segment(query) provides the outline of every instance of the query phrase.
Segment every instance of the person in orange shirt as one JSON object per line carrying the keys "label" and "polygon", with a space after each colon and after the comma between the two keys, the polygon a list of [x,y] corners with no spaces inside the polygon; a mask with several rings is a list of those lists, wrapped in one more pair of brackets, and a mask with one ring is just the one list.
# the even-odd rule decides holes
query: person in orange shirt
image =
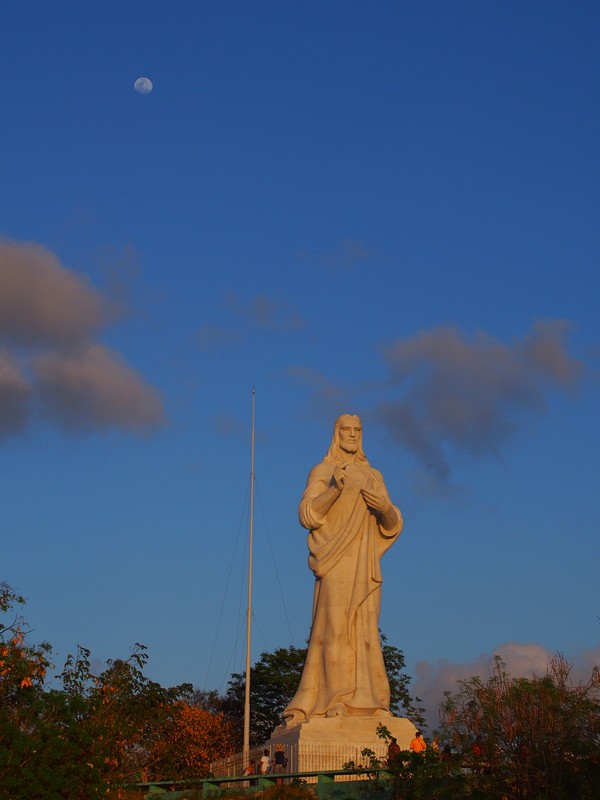
{"label": "person in orange shirt", "polygon": [[427,749],[427,745],[422,735],[421,731],[417,730],[415,736],[410,743],[409,748],[412,751],[416,753],[422,753]]}

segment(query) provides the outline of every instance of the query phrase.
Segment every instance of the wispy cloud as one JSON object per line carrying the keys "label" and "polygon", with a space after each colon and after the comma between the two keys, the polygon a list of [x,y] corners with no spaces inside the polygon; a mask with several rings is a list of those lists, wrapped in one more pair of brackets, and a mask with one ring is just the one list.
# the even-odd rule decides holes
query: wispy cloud
{"label": "wispy cloud", "polygon": [[[478,676],[484,679],[492,675],[496,657],[500,657],[506,665],[508,673],[515,678],[541,676],[546,674],[550,660],[555,654],[538,644],[509,642],[496,648],[490,653],[483,653],[469,662],[459,663],[442,660],[432,663],[423,661],[417,663],[412,689],[415,695],[421,698],[426,709],[429,725],[434,729],[439,722],[438,711],[445,691],[455,693],[459,688],[459,681],[469,680],[472,676]],[[595,648],[584,650],[566,657],[572,665],[571,677],[574,683],[589,679],[594,666],[600,663],[600,643]]]}
{"label": "wispy cloud", "polygon": [[54,254],[37,244],[3,241],[0,245],[0,343],[5,347],[0,354],[0,436],[4,438],[22,433],[33,416],[38,415],[70,430],[89,430],[110,427],[132,430],[146,429],[162,423],[164,418],[162,402],[157,392],[117,354],[102,346],[97,340],[103,329],[116,319],[117,306],[84,276],[63,266]]}
{"label": "wispy cloud", "polygon": [[309,406],[309,413],[313,416],[325,419],[331,422],[341,414],[346,412],[351,407],[351,392],[347,389],[334,384],[323,373],[311,368],[300,366],[291,366],[287,371],[290,378],[296,383],[308,388],[310,393]]}
{"label": "wispy cloud", "polygon": [[456,327],[442,327],[422,331],[411,337],[396,340],[380,350],[389,372],[384,384],[367,383],[344,388],[334,383],[325,374],[297,365],[288,371],[292,379],[310,389],[309,408],[313,416],[322,417],[351,409],[386,428],[391,439],[414,453],[418,466],[415,486],[421,494],[456,493],[457,487],[451,482],[451,454],[461,453],[473,458],[498,457],[511,438],[536,415],[545,410],[549,394],[554,391],[571,392],[578,387],[584,374],[583,362],[570,354],[568,348],[569,323],[557,320],[537,321],[525,336],[506,344],[482,331],[471,337]]}
{"label": "wispy cloud", "polygon": [[227,345],[237,342],[241,337],[241,333],[234,329],[205,324],[196,331],[193,338],[196,346],[199,350],[205,352]]}
{"label": "wispy cloud", "polygon": [[255,328],[279,332],[293,331],[303,327],[306,323],[297,312],[279,299],[269,297],[264,293],[260,293],[244,301],[234,294],[229,294],[226,298],[226,305],[229,310],[242,319],[250,329]]}
{"label": "wispy cloud", "polygon": [[102,248],[94,255],[93,260],[103,277],[103,284],[114,308],[122,314],[129,310],[132,291],[134,285],[141,272],[140,255],[136,248],[128,242],[121,249],[110,246],[106,246]]}
{"label": "wispy cloud", "polygon": [[508,345],[481,331],[471,339],[455,327],[445,327],[421,332],[411,338],[397,340],[382,350],[390,373],[389,386],[398,395],[395,399],[381,403],[376,410],[376,416],[388,430],[393,439],[409,448],[426,468],[438,480],[445,480],[451,471],[445,450],[448,446],[476,457],[497,453],[522,424],[524,414],[543,411],[546,405],[546,395],[551,390],[570,391],[578,385],[583,374],[583,363],[569,354],[567,348],[568,322],[552,320],[537,322],[530,333]]}
{"label": "wispy cloud", "polygon": [[359,241],[350,239],[343,239],[334,250],[323,252],[312,251],[304,249],[297,252],[296,257],[301,260],[311,262],[327,269],[333,270],[346,269],[354,267],[363,261],[367,261],[379,255],[374,249],[368,247]]}
{"label": "wispy cloud", "polygon": [[231,414],[220,414],[214,419],[215,429],[220,436],[227,437],[232,437],[240,439],[247,434],[246,426],[242,423],[240,419]]}
{"label": "wispy cloud", "polygon": [[15,359],[7,351],[0,351],[0,438],[19,433],[24,429],[28,415],[28,403],[32,392],[32,388]]}
{"label": "wispy cloud", "polygon": [[219,325],[205,324],[194,333],[194,341],[199,350],[204,352],[237,343],[249,334],[255,331],[282,333],[294,332],[305,327],[306,323],[299,313],[282,301],[261,293],[245,299],[234,293],[228,293],[225,297],[223,303],[225,311],[232,317],[232,325]]}

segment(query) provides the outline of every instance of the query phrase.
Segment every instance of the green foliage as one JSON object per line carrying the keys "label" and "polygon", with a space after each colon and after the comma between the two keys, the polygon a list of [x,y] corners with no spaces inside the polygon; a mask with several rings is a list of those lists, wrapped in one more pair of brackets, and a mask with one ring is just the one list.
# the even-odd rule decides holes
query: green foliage
{"label": "green foliage", "polygon": [[215,714],[221,712],[223,709],[223,704],[224,700],[223,696],[219,694],[217,690],[201,690],[196,688],[193,691],[189,699],[190,705],[200,708],[210,713]]}
{"label": "green foliage", "polygon": [[[25,598],[22,596],[17,594],[10,585],[3,581],[0,584],[0,613],[7,613],[16,605],[25,605]],[[6,626],[2,623],[0,623],[0,634],[12,628],[12,625]]]}
{"label": "green foliage", "polygon": [[[138,644],[127,659],[110,660],[98,676],[91,671],[89,650],[81,647],[67,659],[60,677],[60,688],[46,689],[45,678],[52,651],[48,643],[33,645],[28,642],[29,627],[17,610],[26,601],[4,582],[0,585],[0,796],[16,800],[74,800],[108,797],[123,784],[145,778],[175,780],[204,772],[212,757],[223,756],[233,743],[222,713],[237,725],[241,745],[244,699],[244,675],[233,674],[225,698],[214,692],[193,692],[189,684],[166,689],[143,675],[148,658],[145,646]],[[384,765],[371,750],[363,750],[364,768],[372,772],[372,791],[391,786],[395,797],[405,800],[460,798],[495,800],[594,800],[600,781],[600,671],[595,667],[587,683],[572,683],[569,664],[559,657],[551,662],[547,676],[511,679],[500,658],[490,679],[475,677],[459,683],[458,692],[446,695],[442,708],[442,738],[453,751],[440,754],[429,747],[423,755],[405,751]],[[280,722],[282,713],[298,688],[307,650],[291,647],[263,654],[252,671],[251,744],[262,744]],[[382,636],[382,648],[391,688],[392,710],[422,727],[422,709],[413,702],[403,654]],[[285,784],[264,793],[275,800],[304,800],[306,788]],[[389,741],[390,731],[380,723],[378,736]]]}
{"label": "green foliage", "polygon": [[103,778],[107,785],[138,780],[150,770],[155,771],[159,765],[154,762],[154,746],[162,739],[165,729],[171,724],[175,703],[191,694],[192,688],[189,684],[167,689],[148,679],[143,673],[148,658],[145,647],[138,643],[128,659],[108,660],[106,669],[97,677],[90,670],[89,650],[80,647],[76,657],[69,656],[61,676],[64,695],[80,730],[93,741],[92,755],[102,763]]}
{"label": "green foliage", "polygon": [[387,636],[380,631],[383,657],[390,686],[390,709],[394,715],[406,717],[421,730],[427,727],[424,715],[425,709],[420,705],[421,701],[418,697],[412,698],[410,691],[411,678],[405,671],[406,666],[403,651],[387,643]]}
{"label": "green foliage", "polygon": [[[441,759],[439,754],[430,748],[423,753],[415,753],[409,750],[401,751],[391,759],[380,760],[371,749],[366,748],[361,751],[363,761],[358,766],[353,762],[344,763],[344,769],[373,770],[369,774],[371,781],[369,794],[375,790],[387,795],[391,792],[393,797],[406,800],[448,800],[470,796],[464,793],[466,786],[462,773]],[[389,730],[383,723],[377,726],[377,735],[388,742],[392,738]]]}
{"label": "green foliage", "polygon": [[[75,656],[69,655],[59,677],[60,688],[47,689],[44,682],[52,648],[47,644],[31,645],[27,643],[28,625],[14,609],[25,601],[4,582],[0,589],[0,796],[16,800],[62,800],[103,797],[114,787],[159,773],[176,780],[186,742],[177,751],[178,765],[172,762],[173,749],[163,747],[167,734],[173,731],[175,717],[181,713],[192,693],[192,686],[187,684],[167,689],[148,679],[143,672],[147,659],[146,648],[138,643],[128,659],[110,660],[99,676],[91,673],[89,649],[79,647]],[[198,735],[203,732],[197,724],[190,732],[190,745],[195,746],[194,757],[199,760]]]}
{"label": "green foliage", "polygon": [[307,783],[300,780],[294,780],[291,784],[287,784],[271,787],[262,793],[263,800],[312,800],[315,796],[313,789]]}
{"label": "green foliage", "polygon": [[468,797],[467,787],[463,773],[459,770],[453,770],[445,763],[441,761],[439,755],[430,748],[422,753],[416,753],[409,751],[402,751],[399,757],[395,758],[387,768],[393,788],[395,797],[400,797],[404,800],[444,800],[452,798]]}
{"label": "green foliage", "polygon": [[[283,784],[270,787],[259,793],[261,800],[315,800],[316,795],[314,788],[302,781],[295,780],[290,783]],[[249,797],[246,791],[234,790],[228,790],[224,796],[230,800],[244,800]]]}
{"label": "green foliage", "polygon": [[[10,799],[27,798],[31,800],[66,800],[80,796],[81,787],[85,787],[87,797],[95,797],[100,789],[96,762],[90,754],[91,740],[80,728],[64,694],[55,690],[47,691],[43,687],[51,649],[47,643],[35,646],[27,644],[28,627],[23,618],[15,614],[5,623],[0,623],[0,785]],[[6,615],[14,614],[14,605],[24,605],[24,599],[18,595],[5,583],[0,588],[0,611]]]}
{"label": "green foliage", "polygon": [[486,682],[477,676],[459,683],[460,689],[455,695],[447,694],[441,708],[443,725],[442,734],[457,750],[457,759],[468,772],[470,788],[490,798],[515,797],[533,800],[543,797],[547,800],[590,800],[597,796],[597,788],[600,784],[600,673],[596,667],[587,682],[575,684],[569,679],[571,667],[562,657],[551,660],[547,676],[512,679],[498,657],[493,675]]}

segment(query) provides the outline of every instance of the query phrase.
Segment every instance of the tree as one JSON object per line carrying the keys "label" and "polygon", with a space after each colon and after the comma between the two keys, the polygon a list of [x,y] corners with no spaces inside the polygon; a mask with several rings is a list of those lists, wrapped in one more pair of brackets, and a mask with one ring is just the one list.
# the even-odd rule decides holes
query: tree
{"label": "tree", "polygon": [[148,679],[143,672],[148,657],[145,646],[138,644],[128,658],[109,660],[105,669],[98,675],[91,673],[90,651],[82,647],[68,657],[60,677],[61,687],[46,689],[45,682],[51,651],[50,644],[32,645],[27,642],[29,627],[15,609],[26,601],[5,583],[0,583],[0,796],[18,800],[75,800],[105,797],[110,790],[160,772],[162,778],[176,779],[191,775],[194,769],[207,770],[209,761],[231,751],[227,724],[221,715],[215,715],[191,705],[192,689],[190,683],[167,689]]}
{"label": "tree", "polygon": [[[374,771],[368,776],[373,782],[373,789],[381,793],[391,794],[395,798],[405,800],[457,800],[471,795],[464,794],[465,783],[460,770],[452,770],[450,765],[442,759],[437,751],[430,747],[419,753],[408,750],[400,750],[382,760],[369,748],[363,748],[360,769],[366,768]],[[389,745],[393,737],[390,730],[381,722],[376,729],[377,736]],[[358,767],[353,760],[344,764],[344,768],[350,770]]]}
{"label": "tree", "polygon": [[[23,691],[30,688],[42,686],[50,663],[51,647],[46,641],[36,646],[27,645],[26,638],[29,632],[29,627],[21,615],[15,612],[7,624],[0,622],[0,700],[4,709],[9,709],[14,713],[30,701],[32,694]],[[8,584],[3,581],[0,585],[0,614],[11,614],[16,606],[25,604],[24,598],[16,593]]]}
{"label": "tree", "polygon": [[[250,729],[250,746],[260,746],[269,738],[275,727],[281,723],[283,711],[294,695],[298,687],[308,649],[291,646],[287,648],[280,648],[271,653],[264,652],[257,663],[251,668],[250,685],[250,706],[251,710]],[[232,724],[235,735],[236,746],[241,749],[243,734],[245,691],[245,675],[234,673],[228,683],[228,688],[223,703],[223,711]]]}
{"label": "tree", "polygon": [[459,691],[454,695],[447,693],[441,708],[443,737],[454,745],[463,764],[469,771],[471,789],[491,798],[509,797],[526,799],[567,800],[574,797],[585,800],[595,797],[600,780],[600,672],[596,667],[587,682],[575,684],[570,679],[571,666],[560,655],[550,662],[547,675],[537,678],[511,678],[503,662],[497,657],[493,675],[486,682],[477,676],[459,683]]}
{"label": "tree", "polygon": [[177,702],[174,707],[169,724],[164,727],[161,737],[155,741],[152,750],[152,760],[155,773],[173,780],[186,780],[208,775],[211,763],[234,752],[233,734],[231,724],[227,721],[222,713],[211,713],[197,706],[184,702]]}
{"label": "tree", "polygon": [[[60,796],[58,785],[68,763],[74,741],[62,733],[68,720],[63,704],[55,702],[56,697],[45,693],[43,688],[46,672],[50,665],[51,647],[46,643],[34,646],[27,643],[29,627],[16,608],[25,604],[25,599],[4,582],[0,586],[0,612],[3,616],[0,625],[0,784],[9,797],[51,798],[68,797],[68,781],[65,781],[66,792]],[[58,735],[54,735],[58,725]]]}
{"label": "tree", "polygon": [[216,690],[203,690],[195,688],[192,693],[189,701],[191,705],[202,709],[212,714],[222,713],[223,709],[224,697]]}
{"label": "tree", "polygon": [[390,686],[390,709],[394,715],[407,717],[417,728],[422,729],[427,727],[424,715],[424,707],[414,704],[423,702],[418,697],[412,698],[410,691],[410,686],[412,679],[405,671],[406,666],[403,651],[393,646],[388,644],[386,635],[380,631],[384,662]]}
{"label": "tree", "polygon": [[148,658],[145,647],[138,643],[128,659],[108,660],[106,669],[96,677],[90,671],[89,650],[80,647],[76,657],[69,656],[61,677],[64,695],[81,731],[91,739],[90,757],[92,761],[98,760],[102,765],[102,778],[107,785],[134,782],[155,771],[154,745],[165,737],[165,731],[170,729],[180,701],[191,695],[192,689],[190,683],[166,689],[142,674]]}

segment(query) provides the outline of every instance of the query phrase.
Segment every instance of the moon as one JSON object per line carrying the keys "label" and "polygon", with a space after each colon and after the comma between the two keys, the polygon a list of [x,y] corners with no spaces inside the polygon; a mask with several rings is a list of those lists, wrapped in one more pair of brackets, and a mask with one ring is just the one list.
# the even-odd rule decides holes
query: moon
{"label": "moon", "polygon": [[147,77],[140,77],[135,80],[134,84],[134,88],[137,93],[145,95],[150,93],[153,89],[153,84],[151,80]]}

